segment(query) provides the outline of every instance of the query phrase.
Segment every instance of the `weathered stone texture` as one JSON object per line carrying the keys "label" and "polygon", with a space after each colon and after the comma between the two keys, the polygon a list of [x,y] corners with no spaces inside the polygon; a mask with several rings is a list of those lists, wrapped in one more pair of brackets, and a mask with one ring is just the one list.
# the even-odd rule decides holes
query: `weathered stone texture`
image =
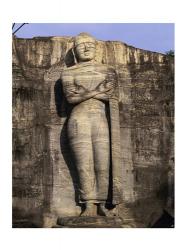
{"label": "weathered stone texture", "polygon": [[[64,102],[60,104],[61,98],[61,82],[56,82],[60,77],[60,72],[64,66],[73,64],[70,50],[72,46],[72,37],[56,37],[25,39],[20,39],[13,37],[13,199],[14,219],[27,219],[37,223],[41,227],[46,213],[51,213],[55,215],[74,216],[79,215],[80,207],[75,204],[77,187],[76,176],[76,170],[73,166],[66,136],[66,112]],[[123,175],[123,191],[124,204],[120,206],[121,215],[140,222],[149,227],[161,214],[162,210],[168,206],[168,200],[172,200],[169,204],[172,209],[173,195],[174,147],[174,98],[173,59],[164,55],[135,48],[119,42],[104,41],[97,41],[96,61],[113,65],[117,70],[120,89],[120,99],[119,103],[120,114],[121,152]],[[68,168],[67,163],[72,167]]]}

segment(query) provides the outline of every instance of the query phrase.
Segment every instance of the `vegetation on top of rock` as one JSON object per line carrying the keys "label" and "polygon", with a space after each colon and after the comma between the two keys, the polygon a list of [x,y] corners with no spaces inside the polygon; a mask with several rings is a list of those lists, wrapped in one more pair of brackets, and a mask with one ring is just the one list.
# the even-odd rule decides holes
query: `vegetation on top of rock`
{"label": "vegetation on top of rock", "polygon": [[168,50],[170,51],[166,51],[166,55],[172,57],[176,56],[175,55],[174,50]]}

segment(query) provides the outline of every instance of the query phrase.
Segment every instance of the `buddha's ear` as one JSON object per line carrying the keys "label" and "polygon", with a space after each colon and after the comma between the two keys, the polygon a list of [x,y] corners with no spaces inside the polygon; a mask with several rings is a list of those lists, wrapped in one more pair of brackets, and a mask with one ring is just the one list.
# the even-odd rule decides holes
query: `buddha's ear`
{"label": "buddha's ear", "polygon": [[75,54],[73,49],[71,46],[71,49],[70,47],[68,51],[67,51],[65,55],[64,62],[68,68],[69,67],[70,67],[76,64],[77,62]]}
{"label": "buddha's ear", "polygon": [[75,54],[75,50],[73,46],[71,50],[73,57],[74,63],[77,64],[77,59]]}

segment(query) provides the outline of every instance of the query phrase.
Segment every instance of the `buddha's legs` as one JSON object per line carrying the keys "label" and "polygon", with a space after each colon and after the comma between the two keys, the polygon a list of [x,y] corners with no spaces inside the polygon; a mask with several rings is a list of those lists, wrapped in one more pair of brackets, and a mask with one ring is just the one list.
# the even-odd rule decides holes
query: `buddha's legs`
{"label": "buddha's legs", "polygon": [[68,125],[68,134],[70,145],[74,155],[75,161],[79,176],[80,188],[80,202],[86,204],[86,209],[83,215],[92,215],[93,205],[96,203],[103,204],[106,202],[108,194],[109,176],[109,137],[108,124],[104,113],[99,111],[92,114],[87,117],[85,116],[73,117],[69,120]]}
{"label": "buddha's legs", "polygon": [[91,126],[88,117],[82,116],[80,115],[78,119],[76,118],[78,117],[71,117],[71,118],[68,123],[68,135],[70,144],[74,157],[76,167],[78,172],[79,178],[80,188],[79,186],[80,195],[79,193],[80,198],[80,202],[85,202],[91,200],[95,200],[96,198],[96,185],[95,187],[96,182],[94,169],[93,156],[93,151],[91,137]]}
{"label": "buddha's legs", "polygon": [[109,154],[110,150],[109,133],[108,123],[106,118],[105,113],[100,113],[97,118],[98,119],[94,119],[94,115],[92,118],[92,138],[94,161],[94,168],[96,177],[96,181],[97,197],[98,201],[106,201],[107,199],[108,194],[109,178],[109,172],[110,156]]}
{"label": "buddha's legs", "polygon": [[110,150],[109,131],[108,122],[106,118],[106,116],[104,112],[103,112],[99,114],[100,117],[96,119],[95,120],[93,115],[92,120],[92,140],[93,144],[94,160],[94,166],[96,178],[96,182],[97,198],[99,205],[99,210],[102,215],[106,215],[106,211],[104,209],[104,205],[106,201],[108,196],[109,180],[109,176],[110,154]]}

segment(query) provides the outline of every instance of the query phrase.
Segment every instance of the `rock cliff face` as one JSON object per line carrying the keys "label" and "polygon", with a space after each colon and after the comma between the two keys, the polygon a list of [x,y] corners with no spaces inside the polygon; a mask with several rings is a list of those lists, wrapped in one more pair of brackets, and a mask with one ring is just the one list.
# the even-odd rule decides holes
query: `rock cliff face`
{"label": "rock cliff face", "polygon": [[[73,63],[71,53],[72,37],[51,37],[27,39],[19,39],[13,36],[13,221],[27,221],[36,226],[44,227],[49,225],[51,218],[60,215],[79,215],[81,209],[76,203],[76,192],[77,188],[76,171],[72,163],[66,135],[66,123],[67,111],[61,95],[62,86],[59,80],[61,70],[65,65],[69,66]],[[139,226],[151,227],[161,215],[164,209],[173,210],[174,135],[174,66],[173,59],[165,55],[135,48],[121,42],[107,41],[97,41],[96,61],[112,65],[117,69],[120,88],[120,98],[119,102],[120,114],[121,154],[123,173],[123,195],[124,203],[120,207],[120,216],[129,220],[132,226]]]}

